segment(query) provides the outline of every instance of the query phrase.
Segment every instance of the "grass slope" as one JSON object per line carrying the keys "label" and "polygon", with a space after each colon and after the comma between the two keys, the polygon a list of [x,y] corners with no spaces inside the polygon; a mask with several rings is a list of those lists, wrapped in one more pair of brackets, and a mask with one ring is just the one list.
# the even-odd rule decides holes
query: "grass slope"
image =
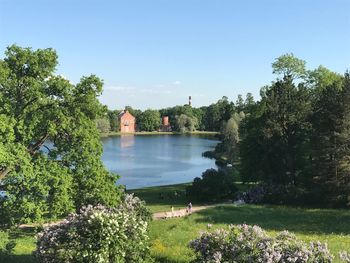
{"label": "grass slope", "polygon": [[[335,262],[340,262],[337,253],[341,250],[350,249],[350,210],[296,208],[281,206],[258,206],[250,205],[242,206],[224,205],[200,211],[188,217],[154,221],[150,225],[150,232],[151,252],[158,262],[169,263],[182,263],[189,262],[194,256],[188,245],[189,241],[198,236],[201,230],[206,230],[208,224],[212,224],[214,228],[225,227],[230,224],[257,224],[273,235],[282,230],[286,229],[292,232],[305,241],[318,240],[328,243],[330,249],[336,257]],[[35,261],[31,254],[35,247],[35,232],[19,232],[15,233],[5,230],[0,232],[0,262],[11,262],[18,263],[27,262],[31,263]],[[175,208],[185,207],[188,202],[185,195],[186,183],[172,186],[153,187],[129,191],[146,200],[148,206],[153,212],[164,211],[169,211],[171,206]],[[5,246],[8,240],[15,240],[17,243],[10,257],[4,253]],[[248,186],[239,184],[239,188],[243,189]]]}
{"label": "grass slope", "polygon": [[150,233],[152,244],[151,250],[154,257],[159,258],[159,262],[189,262],[193,257],[191,250],[187,248],[188,242],[198,236],[201,230],[206,230],[208,224],[212,224],[214,228],[225,227],[230,224],[255,224],[260,226],[273,235],[280,231],[286,229],[292,232],[305,241],[319,240],[323,242],[327,242],[332,253],[337,256],[334,262],[339,262],[338,252],[350,248],[350,211],[342,210],[308,209],[304,209],[276,206],[242,206],[238,207],[231,205],[226,205],[204,210],[185,218],[179,218],[151,222]]}

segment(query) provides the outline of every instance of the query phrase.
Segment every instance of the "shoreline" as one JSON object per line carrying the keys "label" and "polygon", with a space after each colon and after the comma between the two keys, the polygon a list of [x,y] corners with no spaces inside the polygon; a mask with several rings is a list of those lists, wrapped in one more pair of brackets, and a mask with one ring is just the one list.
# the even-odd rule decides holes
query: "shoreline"
{"label": "shoreline", "polygon": [[112,136],[131,135],[137,135],[135,136],[142,135],[216,135],[220,134],[220,132],[208,131],[198,131],[182,133],[180,132],[162,132],[155,131],[151,132],[142,132],[126,133],[116,132],[100,133],[100,137],[103,138]]}

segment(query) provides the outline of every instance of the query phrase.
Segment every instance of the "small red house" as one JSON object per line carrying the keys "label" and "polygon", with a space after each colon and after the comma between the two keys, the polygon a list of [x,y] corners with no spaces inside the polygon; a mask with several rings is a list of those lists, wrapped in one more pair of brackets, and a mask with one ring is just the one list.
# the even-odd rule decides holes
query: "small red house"
{"label": "small red house", "polygon": [[125,133],[134,133],[135,131],[135,127],[136,123],[135,118],[133,115],[128,112],[128,110],[124,110],[119,114],[120,126],[120,132]]}
{"label": "small red house", "polygon": [[171,126],[169,122],[169,117],[167,116],[163,116],[162,119],[162,124],[161,131],[164,132],[170,132],[172,131]]}

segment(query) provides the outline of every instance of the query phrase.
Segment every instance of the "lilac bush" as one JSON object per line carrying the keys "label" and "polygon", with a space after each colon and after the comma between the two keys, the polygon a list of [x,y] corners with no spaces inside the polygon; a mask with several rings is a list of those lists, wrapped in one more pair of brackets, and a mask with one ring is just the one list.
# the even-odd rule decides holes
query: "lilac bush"
{"label": "lilac bush", "polygon": [[325,244],[311,242],[309,245],[298,239],[292,234],[287,231],[280,232],[275,238],[271,237],[261,228],[257,226],[244,225],[233,225],[226,229],[218,229],[212,232],[205,232],[201,233],[200,237],[190,242],[190,246],[196,254],[196,258],[195,262],[208,263],[234,263],[239,262],[243,263],[248,262],[283,263],[291,262],[300,263],[325,263],[332,262],[333,257]]}
{"label": "lilac bush", "polygon": [[344,251],[343,251],[339,253],[339,255],[341,259],[342,260],[346,262],[346,263],[350,263],[350,252]]}
{"label": "lilac bush", "polygon": [[88,206],[84,207],[77,213],[72,213],[64,220],[58,224],[45,228],[38,236],[36,255],[39,261],[43,263],[80,262],[121,262],[144,262],[149,254],[147,228],[147,214],[142,202],[137,198],[130,195],[126,195],[124,200],[117,208],[107,208],[103,206]]}

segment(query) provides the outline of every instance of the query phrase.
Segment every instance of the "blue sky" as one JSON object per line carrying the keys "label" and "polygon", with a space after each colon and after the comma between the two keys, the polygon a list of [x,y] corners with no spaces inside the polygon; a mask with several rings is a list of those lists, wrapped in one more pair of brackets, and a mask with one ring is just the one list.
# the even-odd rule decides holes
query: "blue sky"
{"label": "blue sky", "polygon": [[112,109],[121,108],[127,105],[142,109],[163,107],[186,103],[188,96],[192,95],[194,106],[208,105],[225,95],[234,101],[238,94],[253,93],[257,98],[261,87],[269,83],[276,77],[272,75],[271,64],[275,58],[283,54],[292,52],[298,57],[307,61],[308,68],[312,69],[321,64],[334,71],[342,73],[350,66],[350,0],[240,0],[138,0],[113,1],[65,0],[56,1],[44,0],[0,0],[0,58],[7,46],[15,43],[22,46],[37,48],[53,47],[59,53],[59,64],[57,72],[77,83],[82,75],[95,74],[104,80],[105,90],[100,100]]}

